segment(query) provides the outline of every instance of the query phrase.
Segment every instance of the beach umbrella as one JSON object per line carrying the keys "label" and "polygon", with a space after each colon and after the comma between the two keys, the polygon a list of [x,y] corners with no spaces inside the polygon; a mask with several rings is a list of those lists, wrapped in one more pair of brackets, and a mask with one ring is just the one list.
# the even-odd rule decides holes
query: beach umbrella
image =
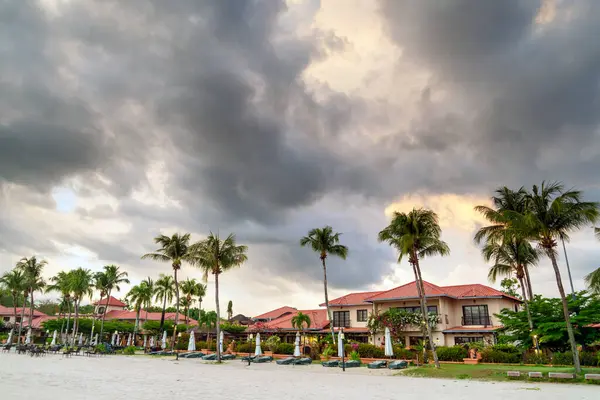
{"label": "beach umbrella", "polygon": [[260,344],[260,333],[257,333],[256,336],[256,340],[255,355],[262,355],[262,352]]}
{"label": "beach umbrella", "polygon": [[56,329],[53,333],[53,337],[51,342],[51,346],[52,346],[56,345],[57,333]]}
{"label": "beach umbrella", "polygon": [[121,337],[119,333],[117,333],[116,340],[116,345],[119,346],[121,345]]}
{"label": "beach umbrella", "polygon": [[338,333],[338,346],[337,344],[338,350],[338,357],[340,357],[340,358],[344,357],[344,347],[342,337],[342,335]]}
{"label": "beach umbrella", "polygon": [[150,339],[150,347],[155,347],[155,339],[153,335]]}
{"label": "beach umbrella", "polygon": [[127,343],[128,348],[130,345],[131,347],[132,339],[131,334],[132,333],[128,334]]}
{"label": "beach umbrella", "polygon": [[111,341],[111,345],[114,346],[115,346],[116,342],[116,338],[117,332],[115,331],[112,336]]}
{"label": "beach umbrella", "polygon": [[224,335],[223,331],[220,331],[220,335],[219,344],[220,353],[223,353],[223,349]]}
{"label": "beach umbrella", "polygon": [[94,345],[98,345],[99,336],[98,333],[96,333],[94,343]]}
{"label": "beach umbrella", "polygon": [[10,330],[8,338],[7,341],[7,343],[10,344],[12,343],[13,334],[13,330],[11,328],[11,332]]}
{"label": "beach umbrella", "polygon": [[147,335],[143,335],[144,338],[143,347],[146,348],[147,342]]}
{"label": "beach umbrella", "polygon": [[83,344],[83,333],[80,333],[79,339],[78,342],[78,346],[82,346]]}
{"label": "beach umbrella", "polygon": [[297,332],[295,342],[295,346],[293,355],[296,357],[300,357],[301,356],[300,345],[300,336],[299,332]]}
{"label": "beach umbrella", "polygon": [[391,357],[395,354],[393,354],[393,349],[390,331],[388,327],[386,327],[385,330],[385,356],[387,356]]}
{"label": "beach umbrella", "polygon": [[194,331],[191,331],[189,338],[188,349],[188,351],[195,351],[196,349],[195,342],[195,338]]}
{"label": "beach umbrella", "polygon": [[162,343],[161,346],[163,350],[166,349],[167,345],[167,333],[165,330],[163,333]]}
{"label": "beach umbrella", "polygon": [[27,334],[25,344],[30,344],[31,342],[31,328],[29,328]]}

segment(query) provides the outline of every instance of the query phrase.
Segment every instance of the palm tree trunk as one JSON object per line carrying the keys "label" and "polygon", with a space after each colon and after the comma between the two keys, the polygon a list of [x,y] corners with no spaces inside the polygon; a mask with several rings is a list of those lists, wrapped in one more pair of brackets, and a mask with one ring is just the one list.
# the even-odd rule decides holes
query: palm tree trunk
{"label": "palm tree trunk", "polygon": [[67,322],[66,329],[66,341],[68,344],[69,340],[69,330],[71,314],[71,305],[70,298],[67,302],[68,310]]}
{"label": "palm tree trunk", "polygon": [[75,314],[74,318],[73,331],[73,345],[75,345],[76,337],[78,329],[79,321],[79,301],[81,300],[75,299],[74,302]]}
{"label": "palm tree trunk", "polygon": [[[531,314],[529,307],[529,300],[526,294],[525,283],[523,278],[519,278],[520,283],[526,312],[528,320],[530,330],[532,333],[534,329],[533,322]],[[534,337],[534,343],[537,350],[539,351],[539,344],[538,344],[536,339]]]}
{"label": "palm tree trunk", "polygon": [[434,359],[435,367],[438,368],[440,367],[439,361],[436,350],[431,327],[429,323],[428,317],[428,313],[426,297],[426,293],[424,288],[418,259],[415,253],[415,270],[418,275],[418,283],[421,289],[421,304],[422,314],[426,328],[430,346],[432,351],[432,355]]}
{"label": "palm tree trunk", "polygon": [[31,301],[30,305],[30,309],[28,321],[28,326],[30,330],[31,328],[33,316],[34,306],[34,295],[33,290],[31,290],[30,295]]}
{"label": "palm tree trunk", "polygon": [[135,339],[138,329],[140,314],[141,306],[137,306],[136,309],[136,319],[134,327],[133,338],[132,342],[135,347]]}
{"label": "palm tree trunk", "polygon": [[217,316],[216,327],[216,336],[217,344],[216,348],[217,358],[217,362],[220,363],[221,361],[221,355],[219,343],[220,343],[220,314],[219,295],[219,291],[218,278],[219,274],[218,271],[219,269],[217,265],[215,276],[215,290],[216,312]]}
{"label": "palm tree trunk", "polygon": [[335,346],[336,343],[334,329],[334,325],[330,308],[328,298],[328,290],[326,267],[325,257],[321,256],[323,270],[324,278],[323,283],[324,281],[324,295],[328,318],[330,322],[330,328],[332,336],[332,341]]}
{"label": "palm tree trunk", "polygon": [[[15,330],[15,326],[17,319],[17,307],[18,295],[13,295],[13,308],[14,318],[14,322],[11,328],[12,336],[14,336]],[[13,343],[12,342],[13,338],[11,336],[11,343],[8,343],[9,345]]]}
{"label": "palm tree trunk", "polygon": [[27,299],[28,294],[26,293],[24,293],[22,308],[21,312],[21,316],[19,324],[18,336],[17,343],[18,344],[21,339],[22,331],[22,327],[24,319],[24,313],[26,305],[25,302],[26,297]]}
{"label": "palm tree trunk", "polygon": [[581,369],[579,356],[573,330],[570,319],[570,313],[569,315],[568,305],[565,294],[560,273],[556,259],[555,254],[552,249],[547,249],[547,253],[552,263],[554,270],[559,291],[561,298],[566,325],[570,344],[573,356],[574,366],[577,374],[581,373]]}
{"label": "palm tree trunk", "polygon": [[164,326],[165,316],[166,306],[167,300],[167,296],[165,293],[163,304],[162,312],[161,316],[161,320],[159,330],[160,331],[162,332]]}
{"label": "palm tree trunk", "polygon": [[[100,335],[100,340],[102,341],[103,332],[104,318],[104,309],[101,311],[103,311],[101,320]],[[97,306],[102,307],[102,305],[101,305],[103,297],[102,292],[101,293],[100,299]]]}
{"label": "palm tree trunk", "polygon": [[177,268],[174,268],[174,280],[175,284],[176,300],[176,310],[174,322],[174,326],[172,339],[171,346],[171,351],[173,351],[175,347],[175,344],[177,336],[177,330],[176,328],[178,324],[179,312],[179,306],[180,298],[179,285],[177,277]]}
{"label": "palm tree trunk", "polygon": [[528,297],[529,301],[533,300],[533,293],[530,276],[528,266],[525,265],[524,268]]}

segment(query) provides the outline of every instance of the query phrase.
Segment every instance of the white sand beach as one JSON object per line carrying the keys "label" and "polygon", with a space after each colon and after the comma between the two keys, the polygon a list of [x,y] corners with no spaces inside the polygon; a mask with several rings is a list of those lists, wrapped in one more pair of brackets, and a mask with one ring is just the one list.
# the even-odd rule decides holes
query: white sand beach
{"label": "white sand beach", "polygon": [[84,400],[107,399],[126,399],[130,400],[207,398],[212,399],[234,399],[281,398],[287,400],[336,397],[344,400],[387,399],[397,398],[416,399],[444,398],[450,400],[481,398],[488,400],[515,399],[537,400],[568,399],[587,400],[598,399],[600,387],[589,385],[536,384],[514,382],[498,383],[411,378],[392,375],[390,371],[372,371],[365,368],[349,369],[344,373],[339,368],[327,369],[318,365],[302,366],[281,366],[274,364],[254,364],[250,366],[238,360],[221,365],[208,364],[198,360],[182,360],[176,361],[172,358],[153,358],[146,356],[112,356],[97,358],[80,357],[64,358],[59,355],[34,358],[12,354],[0,354],[0,398],[4,400],[55,399]]}

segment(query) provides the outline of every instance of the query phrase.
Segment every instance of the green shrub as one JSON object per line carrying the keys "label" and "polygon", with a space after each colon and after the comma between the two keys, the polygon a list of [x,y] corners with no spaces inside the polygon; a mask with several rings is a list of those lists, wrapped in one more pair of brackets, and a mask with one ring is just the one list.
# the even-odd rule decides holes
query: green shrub
{"label": "green shrub", "polygon": [[207,348],[212,351],[216,351],[217,346],[217,342],[215,341],[209,341],[211,342],[207,342]]}
{"label": "green shrub", "polygon": [[332,347],[331,346],[327,346],[324,350],[322,355],[327,361],[331,358],[330,357],[334,355],[335,353]]}
{"label": "green shrub", "polygon": [[358,347],[358,350],[357,350],[361,357],[370,358],[382,358],[386,355],[383,349],[377,346],[370,344],[365,343],[361,343]]}
{"label": "green shrub", "polygon": [[196,349],[199,350],[203,349],[207,349],[207,343],[204,341],[197,341],[196,344]]}
{"label": "green shrub", "polygon": [[96,345],[95,348],[97,351],[104,354],[105,353],[107,353],[107,349],[105,345],[106,344],[100,344]]}
{"label": "green shrub", "polygon": [[177,342],[175,348],[177,350],[187,350],[189,344],[189,340],[190,334],[188,333],[181,333],[181,337],[177,337]]}
{"label": "green shrub", "polygon": [[236,345],[236,352],[245,353],[253,353],[255,349],[255,344],[252,342],[243,342]]}
{"label": "green shrub", "polygon": [[455,346],[449,347],[441,346],[436,348],[437,353],[439,361],[463,361],[463,359],[468,357],[468,352],[466,348],[462,346]]}
{"label": "green shrub", "polygon": [[568,351],[563,353],[559,352],[553,353],[552,358],[552,365],[573,365],[573,359],[572,352]]}
{"label": "green shrub", "polygon": [[402,345],[396,345],[394,346],[393,347],[394,353],[394,357],[398,359],[411,360],[416,359],[415,351],[413,350],[404,348]]}
{"label": "green shrub", "polygon": [[136,347],[134,346],[129,346],[122,350],[123,354],[128,355],[134,355],[136,351]]}
{"label": "green shrub", "polygon": [[521,362],[521,358],[520,354],[509,353],[497,350],[491,347],[482,350],[480,353],[482,357],[481,361],[489,363],[511,363],[515,364]]}
{"label": "green shrub", "polygon": [[240,333],[244,332],[247,328],[247,327],[240,325],[228,323],[222,323],[220,326],[221,330],[232,333]]}
{"label": "green shrub", "polygon": [[361,361],[360,357],[360,353],[359,355],[358,351],[352,351],[350,354],[350,359],[353,361]]}
{"label": "green shrub", "polygon": [[521,350],[519,350],[516,346],[508,344],[498,344],[491,346],[492,349],[498,351],[511,354],[515,354],[521,356],[522,354]]}
{"label": "green shrub", "polygon": [[596,353],[590,352],[580,352],[580,361],[581,365],[586,366],[595,366],[600,365],[599,360],[600,352]]}
{"label": "green shrub", "polygon": [[526,353],[524,356],[524,363],[527,364],[545,365],[550,364],[550,359],[546,354],[542,353],[537,354],[535,353]]}
{"label": "green shrub", "polygon": [[281,344],[281,340],[278,336],[274,335],[266,339],[265,343],[269,350],[275,353],[277,353],[279,345]]}
{"label": "green shrub", "polygon": [[276,354],[284,354],[291,355],[294,353],[295,345],[291,343],[281,343],[277,346],[276,350]]}

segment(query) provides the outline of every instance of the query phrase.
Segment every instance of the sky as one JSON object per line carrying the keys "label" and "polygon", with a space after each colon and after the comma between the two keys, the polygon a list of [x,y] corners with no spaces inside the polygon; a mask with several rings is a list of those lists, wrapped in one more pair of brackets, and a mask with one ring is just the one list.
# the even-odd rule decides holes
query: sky
{"label": "sky", "polygon": [[[422,260],[423,278],[435,284],[487,283],[487,267],[471,238],[485,222],[472,208],[488,202],[495,188],[505,185],[514,188],[558,180],[584,191],[586,200],[600,201],[597,177],[600,165],[600,45],[600,2],[593,0],[418,0],[144,0],[116,1],[21,0],[0,2],[0,272],[8,271],[22,257],[36,255],[48,261],[45,276],[79,266],[99,271],[106,263],[122,266],[135,284],[146,277],[171,272],[170,265],[139,259],[142,254],[154,250],[153,236],[187,231],[201,241],[210,231],[236,234],[238,242],[249,246],[248,263],[220,277],[221,306],[232,299],[235,312],[252,316],[286,304],[308,310],[323,302],[322,270],[318,256],[298,243],[311,228],[332,225],[350,251],[347,260],[328,259],[330,299],[350,292],[391,288],[413,280],[408,263],[397,264],[393,248],[377,242],[377,233],[386,226],[392,213],[426,206],[437,212],[451,255]],[[589,228],[573,234],[567,248],[576,289],[584,289],[583,276],[596,268],[599,245]],[[552,270],[545,259],[532,271],[533,291],[550,296],[558,295]],[[210,279],[203,307],[214,308],[214,281]],[[201,279],[202,273],[186,264],[181,275]],[[563,254],[559,263],[566,279]]]}

